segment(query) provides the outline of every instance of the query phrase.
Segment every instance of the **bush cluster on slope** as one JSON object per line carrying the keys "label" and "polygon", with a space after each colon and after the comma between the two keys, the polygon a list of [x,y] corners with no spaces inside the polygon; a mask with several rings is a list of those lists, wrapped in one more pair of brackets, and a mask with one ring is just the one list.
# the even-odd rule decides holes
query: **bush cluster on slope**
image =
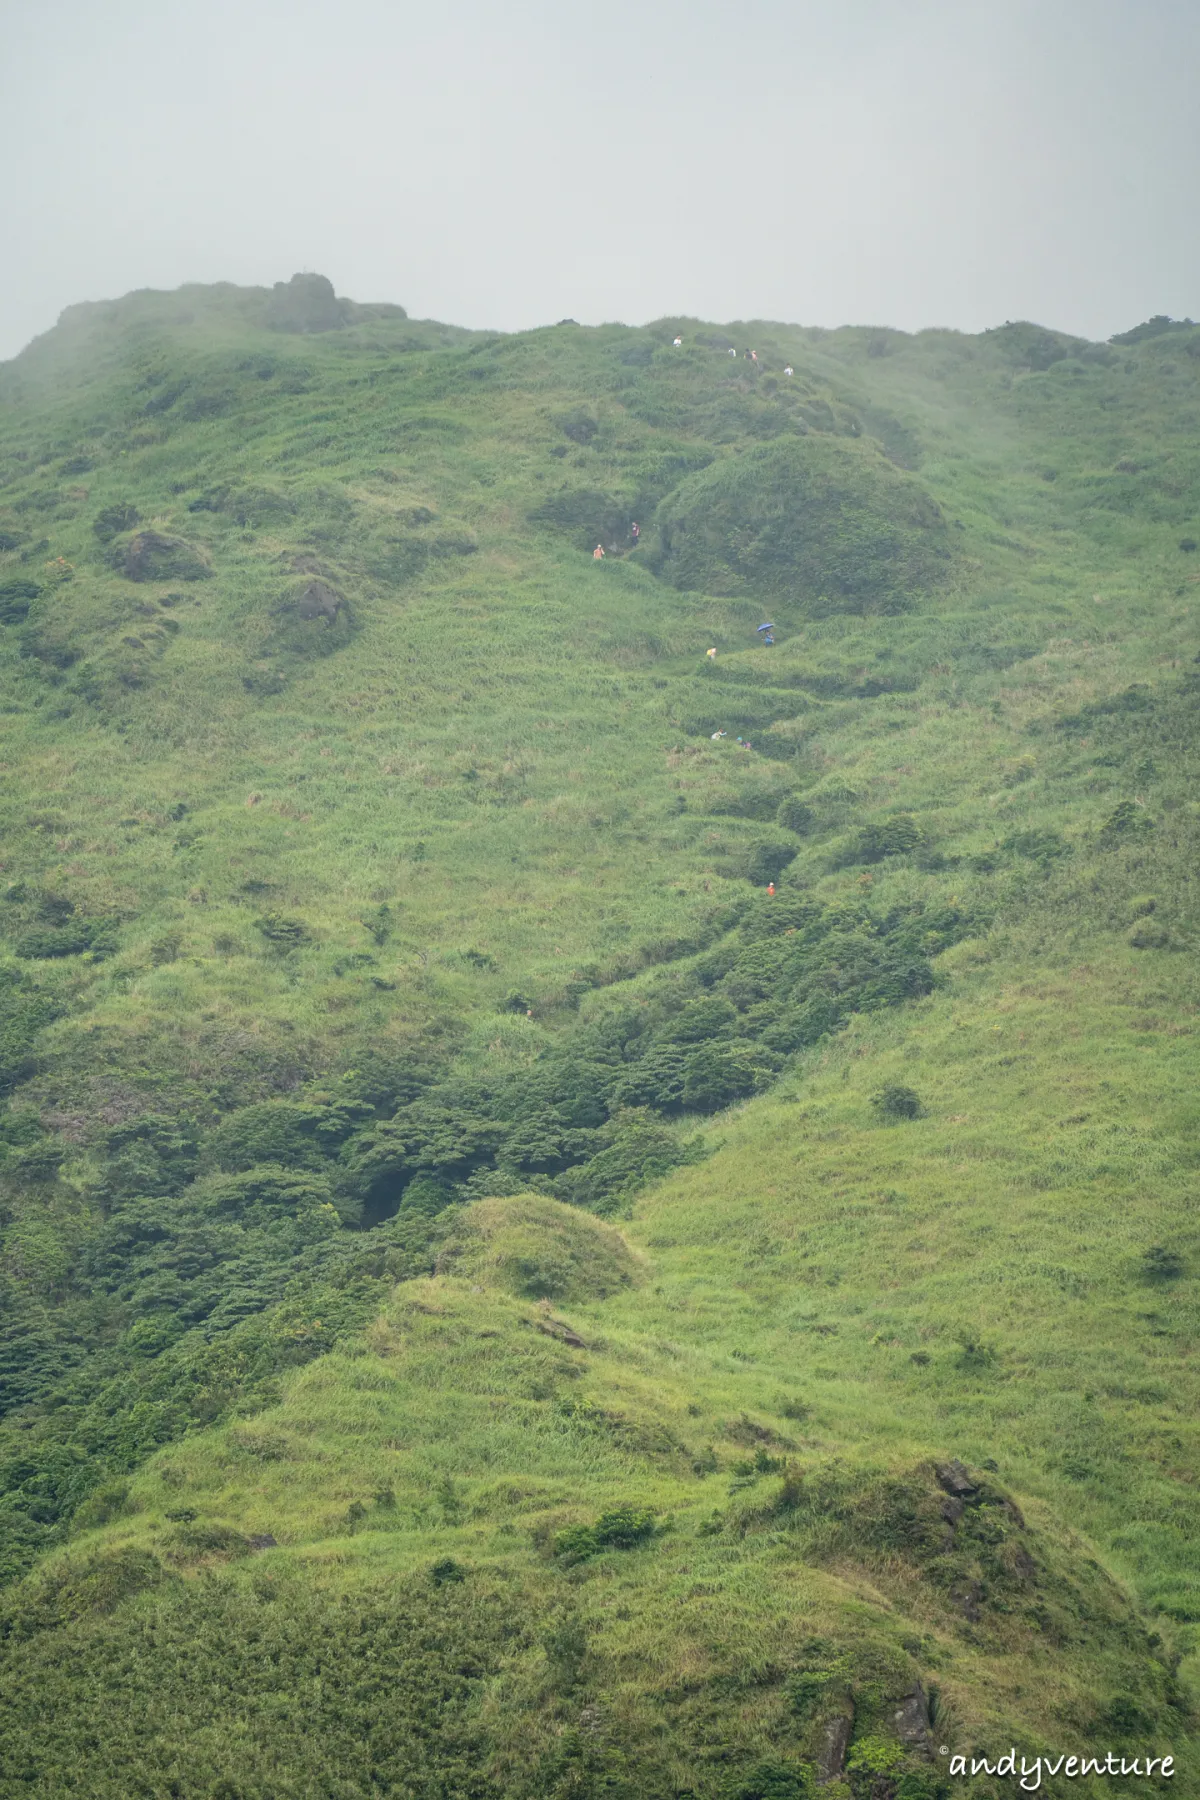
{"label": "bush cluster on slope", "polygon": [[893,467],[874,445],[814,434],[757,447],[686,479],[660,506],[654,519],[662,542],[657,562],[662,574],[677,587],[727,595],[744,594],[770,604],[790,602],[806,615],[902,610],[941,578],[948,558],[945,525],[937,504],[919,482]]}
{"label": "bush cluster on slope", "polygon": [[[398,1229],[400,1248],[424,1267],[442,1209],[481,1193],[536,1187],[604,1214],[690,1154],[660,1119],[716,1111],[767,1087],[792,1052],[817,1042],[855,1012],[894,1005],[929,992],[936,981],[930,958],[968,932],[971,920],[958,907],[905,909],[877,917],[865,904],[832,907],[787,892],[752,902],[739,928],[685,967],[665,971],[647,996],[604,1009],[566,1034],[529,1072],[492,1083],[416,1069],[381,1095],[354,1079],[304,1098],[256,1103],[234,1110],[208,1131],[149,1112],[107,1130],[95,1196],[108,1216],[79,1246],[53,1305],[23,1297],[0,1329],[0,1407],[9,1412],[58,1392],[61,1399],[14,1459],[0,1465],[0,1502],[13,1521],[16,1568],[109,1471],[125,1469],[200,1416],[216,1416],[232,1399],[239,1383],[211,1373],[228,1359],[227,1345],[261,1316],[270,1349],[250,1355],[247,1382],[325,1347],[336,1320],[360,1319],[345,1286],[355,1261],[353,1228],[394,1218],[375,1253],[377,1259]],[[36,1160],[54,1144],[40,1132],[15,1152],[29,1180],[53,1180],[55,1158]],[[141,1396],[131,1424],[121,1425],[120,1390]],[[322,1322],[288,1337],[296,1306]],[[93,1421],[107,1406],[115,1415],[102,1430]]]}

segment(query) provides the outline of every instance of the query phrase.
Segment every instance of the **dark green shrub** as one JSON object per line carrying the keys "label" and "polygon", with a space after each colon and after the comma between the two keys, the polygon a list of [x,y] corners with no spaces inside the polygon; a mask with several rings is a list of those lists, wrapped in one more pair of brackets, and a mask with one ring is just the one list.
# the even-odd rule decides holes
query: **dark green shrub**
{"label": "dark green shrub", "polygon": [[807,835],[812,831],[815,821],[815,814],[812,808],[795,796],[789,796],[779,803],[776,813],[776,820],[779,825],[801,836]]}
{"label": "dark green shrub", "polygon": [[432,1217],[452,1203],[455,1197],[453,1189],[445,1182],[429,1175],[420,1175],[408,1183],[401,1198],[399,1210],[401,1215],[407,1217]]}
{"label": "dark green shrub", "polygon": [[568,535],[577,548],[591,550],[597,542],[608,544],[627,542],[632,515],[628,499],[591,488],[564,488],[529,514],[532,523],[550,526]]}
{"label": "dark green shrub", "polygon": [[605,1216],[649,1182],[657,1179],[685,1161],[688,1153],[670,1133],[650,1118],[619,1128],[608,1145],[588,1160],[556,1177],[552,1187],[557,1197]]}
{"label": "dark green shrub", "polygon": [[45,1134],[38,1109],[30,1106],[0,1108],[0,1144],[16,1148],[32,1147],[42,1141]]}
{"label": "dark green shrub", "polygon": [[789,1707],[799,1719],[807,1719],[822,1705],[828,1695],[846,1686],[846,1671],[839,1662],[831,1666],[809,1668],[796,1671],[786,1681],[784,1692]]}
{"label": "dark green shrub", "polygon": [[686,1046],[666,1044],[652,1046],[614,1086],[610,1103],[618,1107],[648,1107],[661,1112],[672,1112],[681,1108],[690,1052]]}
{"label": "dark green shrub", "polygon": [[1054,830],[1036,828],[1011,834],[1003,841],[1003,849],[1028,858],[1044,866],[1070,854],[1070,845]]}
{"label": "dark green shrub", "polygon": [[565,1529],[556,1534],[553,1547],[555,1556],[569,1565],[582,1561],[597,1553],[599,1547],[592,1527],[577,1525]]}
{"label": "dark green shrub", "polygon": [[1099,833],[1098,842],[1102,847],[1111,848],[1123,841],[1153,829],[1153,822],[1142,807],[1133,801],[1126,800],[1119,803],[1108,816]]}
{"label": "dark green shrub", "polygon": [[277,912],[271,912],[254,920],[255,928],[276,948],[284,951],[294,949],[308,941],[310,934],[307,925],[302,921]]}
{"label": "dark green shrub", "polygon": [[872,1735],[863,1738],[853,1745],[847,1758],[847,1772],[853,1776],[882,1777],[894,1776],[902,1769],[905,1759],[904,1748],[894,1740]]}
{"label": "dark green shrub", "polygon": [[108,1130],[103,1137],[105,1164],[101,1190],[109,1202],[127,1196],[178,1193],[195,1174],[197,1162],[197,1140],[190,1122],[159,1114],[140,1114]]}
{"label": "dark green shrub", "polygon": [[126,545],[114,544],[111,556],[114,565],[128,580],[138,583],[156,582],[171,579],[191,582],[209,579],[214,573],[201,553],[195,546],[183,540],[148,530],[138,533]]}
{"label": "dark green shrub", "polygon": [[728,1790],[729,1800],[815,1800],[819,1793],[815,1768],[809,1763],[766,1759],[758,1762],[746,1773],[735,1778],[733,1785]]}
{"label": "dark green shrub", "polygon": [[924,841],[924,833],[916,820],[909,814],[899,814],[888,819],[866,825],[859,833],[855,847],[854,861],[876,863],[890,856],[906,854],[920,847]]}
{"label": "dark green shrub", "polygon": [[435,1587],[439,1587],[461,1583],[466,1579],[467,1569],[451,1558],[444,1558],[432,1564],[429,1571],[430,1579]]}
{"label": "dark green shrub", "polygon": [[33,1184],[42,1184],[53,1182],[57,1176],[65,1155],[64,1146],[50,1137],[44,1137],[13,1151],[9,1159],[9,1168],[21,1181]]}
{"label": "dark green shrub", "polygon": [[689,1056],[685,1069],[681,1099],[684,1110],[711,1113],[748,1097],[766,1085],[774,1072],[763,1052],[750,1043],[736,1042],[731,1044],[708,1043],[700,1047]]}
{"label": "dark green shrub", "polygon": [[957,1333],[959,1353],[955,1360],[958,1368],[965,1373],[982,1373],[992,1369],[998,1360],[998,1353],[995,1347],[971,1332]]}
{"label": "dark green shrub", "polygon": [[240,1172],[261,1164],[276,1164],[296,1168],[319,1168],[324,1160],[323,1147],[317,1136],[324,1115],[321,1108],[277,1099],[241,1108],[227,1115],[209,1136],[206,1148],[213,1163],[224,1172]]}
{"label": "dark green shrub", "polygon": [[[163,1112],[139,1112],[136,1117],[111,1127],[104,1134],[104,1154],[110,1163],[137,1150],[143,1154],[139,1164],[139,1178],[144,1184],[129,1191],[140,1193],[176,1193],[196,1173],[196,1134],[191,1120],[181,1120]],[[259,1157],[259,1161],[268,1161],[268,1157]]]}
{"label": "dark green shrub", "polygon": [[651,1511],[623,1505],[601,1515],[592,1526],[576,1525],[565,1529],[557,1534],[554,1541],[554,1555],[568,1563],[577,1563],[605,1549],[630,1549],[638,1547],[653,1537],[655,1530],[655,1516]]}
{"label": "dark green shrub", "polygon": [[41,928],[25,932],[18,937],[14,946],[17,956],[27,960],[47,960],[80,954],[92,948],[98,931],[93,921],[81,921],[70,926]]}
{"label": "dark green shrub", "polygon": [[61,1005],[32,986],[27,977],[14,971],[0,971],[0,1093],[4,1093],[31,1072],[33,1064],[33,1047],[40,1030],[59,1015]]}
{"label": "dark green shrub", "polygon": [[872,1104],[880,1114],[887,1118],[912,1120],[923,1116],[923,1109],[919,1096],[912,1088],[899,1084],[889,1084],[873,1097]]}
{"label": "dark green shrub", "polygon": [[207,1557],[234,1559],[245,1557],[251,1553],[251,1546],[246,1536],[235,1529],[215,1521],[201,1521],[196,1523],[181,1524],[164,1540],[171,1560],[184,1563]]}
{"label": "dark green shrub", "polygon": [[726,998],[709,996],[688,1005],[655,1032],[655,1043],[698,1044],[728,1033],[737,1023],[737,1011]]}
{"label": "dark green shrub", "polygon": [[1176,1252],[1164,1246],[1154,1246],[1143,1253],[1141,1261],[1141,1278],[1150,1285],[1163,1285],[1180,1279],[1185,1272],[1185,1265],[1182,1257]]}
{"label": "dark green shrub", "polygon": [[15,578],[0,583],[0,624],[18,624],[26,620],[32,601],[38,598],[42,590],[38,583],[25,579]]}
{"label": "dark green shrub", "polygon": [[354,1203],[340,1195],[336,1198],[329,1182],[317,1173],[266,1163],[236,1174],[209,1176],[189,1190],[189,1199],[206,1212],[264,1226],[286,1219],[317,1227],[320,1236],[326,1228],[336,1230],[339,1222],[353,1222],[358,1213]]}
{"label": "dark green shrub", "polygon": [[580,445],[588,445],[600,429],[598,420],[584,407],[576,407],[556,420],[558,427],[569,440]]}
{"label": "dark green shrub", "polygon": [[746,857],[745,868],[745,877],[756,886],[764,886],[777,880],[782,873],[796,858],[797,850],[794,843],[784,840],[761,840],[749,847]]}
{"label": "dark green shrub", "polygon": [[592,1529],[597,1543],[603,1547],[625,1549],[634,1548],[654,1535],[656,1517],[650,1511],[629,1506],[623,1506],[605,1512],[597,1520]]}
{"label": "dark green shrub", "polygon": [[1109,1732],[1118,1737],[1146,1736],[1154,1731],[1157,1721],[1136,1701],[1127,1695],[1117,1695],[1097,1715],[1096,1724],[1100,1731]]}
{"label": "dark green shrub", "polygon": [[952,1790],[949,1784],[934,1770],[923,1768],[910,1768],[899,1772],[894,1791],[894,1800],[949,1800]]}
{"label": "dark green shrub", "polygon": [[945,525],[936,503],[916,479],[896,469],[872,443],[817,434],[786,436],[686,478],[658,508],[655,521],[662,543],[661,573],[676,587],[727,595],[752,594],[766,603],[798,605],[809,615],[898,609],[941,577],[947,555]]}
{"label": "dark green shrub", "polygon": [[[377,947],[382,949],[392,934],[393,924],[391,909],[385,901],[360,921]],[[494,966],[490,958],[485,958],[484,966]],[[480,953],[466,952],[467,957],[476,956]]]}
{"label": "dark green shrub", "polygon": [[93,523],[94,535],[106,544],[119,535],[133,530],[140,521],[140,514],[133,504],[116,502],[102,509],[97,515]]}

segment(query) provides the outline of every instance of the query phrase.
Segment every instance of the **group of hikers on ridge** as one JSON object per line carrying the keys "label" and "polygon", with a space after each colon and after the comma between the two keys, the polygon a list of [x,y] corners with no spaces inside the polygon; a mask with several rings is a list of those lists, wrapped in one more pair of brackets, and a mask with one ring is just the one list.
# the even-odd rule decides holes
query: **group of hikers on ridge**
{"label": "group of hikers on ridge", "polygon": [[[760,364],[757,354],[753,349],[747,348],[742,354],[744,359],[756,367]],[[786,377],[790,378],[794,376],[794,368],[790,365],[785,365],[783,372]],[[673,338],[673,347],[678,348],[682,347],[683,341],[681,335]],[[736,358],[738,353],[735,347],[730,346],[727,353],[731,357]]]}
{"label": "group of hikers on ridge", "polygon": [[[741,356],[742,362],[752,362],[757,370],[757,352],[752,349],[743,349]],[[677,349],[684,347],[684,338],[671,338],[671,345]],[[796,374],[791,363],[784,367],[783,374]],[[739,354],[730,343],[729,350],[729,356],[735,356]]]}

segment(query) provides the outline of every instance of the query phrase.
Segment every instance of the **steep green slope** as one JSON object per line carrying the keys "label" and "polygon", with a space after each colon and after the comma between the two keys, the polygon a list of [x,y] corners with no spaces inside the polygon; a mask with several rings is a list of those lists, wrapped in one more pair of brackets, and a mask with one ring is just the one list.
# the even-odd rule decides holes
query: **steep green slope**
{"label": "steep green slope", "polygon": [[1198,1618],[1195,1428],[1195,544],[1200,535],[1200,329],[1095,347],[1022,325],[976,337],[750,326],[559,327],[502,339],[417,322],[305,287],[197,290],[76,309],[0,374],[0,602],[5,728],[0,1500],[5,1576],[0,1793],[801,1795],[911,1800],[943,1793],[953,1752],[1172,1754],[1197,1779],[1187,1658]]}

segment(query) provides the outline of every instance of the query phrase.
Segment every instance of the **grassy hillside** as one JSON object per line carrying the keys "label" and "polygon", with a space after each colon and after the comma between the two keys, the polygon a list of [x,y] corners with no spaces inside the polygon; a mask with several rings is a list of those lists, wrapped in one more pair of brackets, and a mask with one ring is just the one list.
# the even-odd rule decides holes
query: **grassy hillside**
{"label": "grassy hillside", "polygon": [[[75,309],[0,373],[0,646],[5,734],[0,933],[0,1795],[350,1796],[900,1800],[1013,1792],[1013,1780],[951,1775],[962,1755],[1175,1756],[1174,1792],[1197,1786],[1196,1048],[1200,328],[1148,328],[1101,347],[1021,324],[976,337],[685,321],[489,336],[418,322],[303,279],[271,291],[197,288]],[[1137,1775],[1043,1779],[1043,1792],[1152,1794],[1165,1783]]]}

